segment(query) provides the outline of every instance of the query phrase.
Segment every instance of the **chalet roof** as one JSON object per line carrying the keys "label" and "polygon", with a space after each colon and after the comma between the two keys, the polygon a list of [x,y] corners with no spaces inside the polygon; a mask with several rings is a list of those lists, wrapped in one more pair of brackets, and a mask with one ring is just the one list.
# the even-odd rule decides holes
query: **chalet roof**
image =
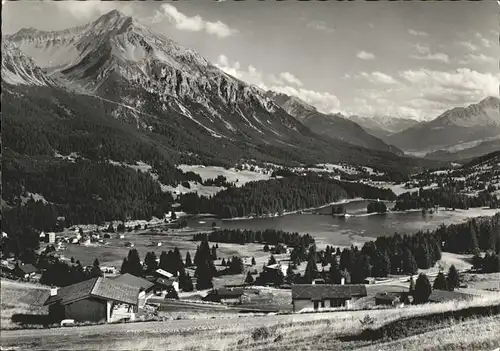
{"label": "chalet roof", "polygon": [[83,299],[91,297],[96,297],[108,300],[112,300],[129,304],[137,305],[138,303],[139,288],[119,283],[111,279],[100,277],[94,278],[68,286],[58,289],[57,295],[51,296],[45,301],[44,305],[50,305],[58,302],[64,305]]}
{"label": "chalet roof", "polygon": [[147,290],[152,287],[154,283],[140,277],[138,277],[128,273],[127,273],[116,277],[117,278],[113,278],[114,281],[124,284],[136,287],[137,288]]}
{"label": "chalet roof", "polygon": [[17,268],[25,274],[37,273],[37,269],[31,264],[20,264]]}
{"label": "chalet roof", "polygon": [[292,286],[292,299],[318,300],[331,299],[349,299],[353,297],[362,297],[367,296],[366,286],[362,284],[333,285],[329,284],[296,284]]}
{"label": "chalet roof", "polygon": [[155,271],[155,272],[160,275],[165,276],[165,277],[170,278],[174,276],[173,274],[164,270],[160,268]]}
{"label": "chalet roof", "polygon": [[443,302],[455,300],[469,300],[473,298],[473,295],[463,293],[455,291],[440,290],[436,289],[432,291],[432,292],[428,299],[431,302]]}
{"label": "chalet roof", "polygon": [[178,281],[175,279],[167,279],[159,277],[154,280],[154,281],[157,285],[161,285],[167,287],[172,287],[174,282]]}
{"label": "chalet roof", "polygon": [[242,288],[221,288],[217,289],[213,289],[209,295],[213,295],[218,297],[221,298],[230,298],[239,297],[243,295],[244,291]]}

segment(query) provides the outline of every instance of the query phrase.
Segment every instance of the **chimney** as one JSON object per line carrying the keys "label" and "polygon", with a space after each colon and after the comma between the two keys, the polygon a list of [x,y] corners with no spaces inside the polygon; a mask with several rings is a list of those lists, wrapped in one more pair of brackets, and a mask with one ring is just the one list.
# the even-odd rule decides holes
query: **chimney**
{"label": "chimney", "polygon": [[345,283],[345,278],[342,277],[341,280],[340,285],[344,285]]}
{"label": "chimney", "polygon": [[50,296],[57,296],[58,289],[57,287],[55,288],[51,288],[50,292]]}

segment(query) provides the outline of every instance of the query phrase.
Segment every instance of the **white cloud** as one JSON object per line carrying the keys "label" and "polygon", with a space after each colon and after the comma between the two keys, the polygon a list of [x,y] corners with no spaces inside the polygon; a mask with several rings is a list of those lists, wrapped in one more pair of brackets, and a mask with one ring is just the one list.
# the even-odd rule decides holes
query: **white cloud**
{"label": "white cloud", "polygon": [[476,102],[487,96],[493,95],[497,96],[500,82],[500,75],[495,75],[488,73],[482,73],[466,68],[460,68],[454,71],[448,72],[423,69],[417,70],[408,70],[400,73],[401,77],[410,83],[415,92],[418,92],[418,97],[425,100],[437,103],[441,103],[445,102],[455,105],[464,105]]}
{"label": "white cloud", "polygon": [[476,35],[480,42],[484,47],[489,48],[493,47],[493,45],[491,41],[483,36],[481,33],[477,32]]}
{"label": "white cloud", "polygon": [[458,42],[458,44],[464,47],[470,51],[476,51],[478,47],[469,41],[461,41],[463,42]]}
{"label": "white cloud", "polygon": [[427,32],[423,31],[419,31],[411,29],[408,30],[408,31],[411,35],[418,36],[428,37],[430,35]]}
{"label": "white cloud", "polygon": [[234,34],[238,31],[231,28],[220,21],[214,22],[205,21],[201,16],[197,15],[192,17],[189,17],[178,11],[176,7],[170,4],[163,4],[160,11],[157,11],[153,19],[153,22],[157,23],[162,21],[164,17],[179,30],[192,31],[196,32],[203,31],[209,34],[224,38]]}
{"label": "white cloud", "polygon": [[125,15],[129,16],[133,16],[133,10],[131,6],[127,4],[123,6],[124,2],[106,1],[56,1],[51,4],[55,4],[60,10],[68,12],[72,16],[76,18],[83,18],[87,19],[110,12],[112,10],[117,9]]}
{"label": "white cloud", "polygon": [[242,69],[240,64],[237,60],[233,63],[229,62],[228,58],[224,55],[220,55],[215,65],[217,67],[232,76],[248,83],[259,87],[262,89],[267,90],[267,86],[264,84],[263,77],[262,73],[257,70],[254,66],[250,65],[245,69]]}
{"label": "white cloud", "polygon": [[365,78],[370,82],[376,84],[376,83],[389,84],[397,84],[398,82],[391,76],[381,72],[376,71],[371,73],[361,72],[360,76]]}
{"label": "white cloud", "polygon": [[215,64],[218,68],[235,77],[250,84],[257,86],[264,90],[271,90],[300,98],[307,103],[312,105],[322,112],[329,113],[338,112],[340,107],[340,102],[336,96],[327,92],[320,92],[302,88],[302,82],[289,72],[280,73],[277,77],[275,74],[264,74],[250,64],[246,69],[242,68],[238,61],[232,62],[224,55],[220,55]]}
{"label": "white cloud", "polygon": [[303,83],[296,77],[292,74],[288,72],[283,72],[280,74],[280,78],[289,83],[293,85],[299,86],[299,87],[303,85]]}
{"label": "white cloud", "polygon": [[359,51],[356,56],[360,59],[366,60],[370,60],[375,59],[375,55],[372,53],[371,53],[364,51]]}
{"label": "white cloud", "polygon": [[418,43],[414,45],[414,49],[419,53],[417,54],[410,55],[411,58],[419,60],[429,60],[438,61],[446,63],[449,63],[449,57],[447,54],[443,53],[432,53],[430,49],[427,45],[423,45],[419,43]]}
{"label": "white cloud", "polygon": [[271,90],[293,96],[297,97],[309,104],[317,108],[318,111],[325,113],[336,113],[340,111],[340,102],[338,98],[334,95],[327,92],[319,92],[311,90],[301,88],[297,88],[288,86],[271,86]]}
{"label": "white cloud", "polygon": [[468,64],[472,63],[479,64],[493,64],[498,62],[498,60],[493,57],[482,54],[468,54],[464,57],[466,58],[458,63],[463,64]]}
{"label": "white cloud", "polygon": [[336,30],[331,26],[329,26],[326,22],[322,21],[312,21],[314,22],[309,22],[307,25],[308,28],[310,28],[327,33],[332,33]]}

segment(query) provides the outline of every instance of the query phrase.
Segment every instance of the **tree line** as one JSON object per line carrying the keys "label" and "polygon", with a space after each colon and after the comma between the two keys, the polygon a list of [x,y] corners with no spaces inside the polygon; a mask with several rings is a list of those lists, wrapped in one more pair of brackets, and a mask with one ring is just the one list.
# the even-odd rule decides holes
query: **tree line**
{"label": "tree line", "polygon": [[500,208],[500,202],[496,196],[486,191],[479,192],[477,195],[471,196],[463,194],[454,189],[442,187],[441,188],[429,189],[421,189],[416,192],[407,192],[399,195],[394,206],[394,210],[401,211],[411,209],[429,209],[436,206],[454,209],[464,209],[488,206],[491,208]]}
{"label": "tree line", "polygon": [[241,187],[231,187],[211,197],[201,196],[193,193],[181,195],[178,199],[182,206],[183,210],[189,213],[211,213],[226,218],[253,216],[260,216],[304,209],[313,207],[317,207],[344,199],[357,197],[388,200],[393,200],[397,198],[391,190],[372,187],[361,183],[342,182],[331,178],[310,174],[306,176],[294,176],[278,179],[250,182]]}
{"label": "tree line", "polygon": [[193,235],[193,241],[202,241],[206,240],[212,242],[235,243],[239,244],[252,243],[261,243],[265,244],[276,245],[280,243],[289,246],[308,246],[314,243],[314,239],[311,235],[307,234],[302,235],[298,233],[292,233],[279,230],[270,229],[253,231],[253,230],[230,229],[214,230],[210,233],[198,233]]}

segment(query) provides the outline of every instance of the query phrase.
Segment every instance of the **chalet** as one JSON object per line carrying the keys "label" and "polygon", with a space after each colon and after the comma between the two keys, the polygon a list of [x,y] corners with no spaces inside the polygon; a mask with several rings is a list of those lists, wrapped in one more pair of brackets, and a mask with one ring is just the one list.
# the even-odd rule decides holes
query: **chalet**
{"label": "chalet", "polygon": [[139,288],[128,285],[121,284],[109,278],[98,277],[58,289],[59,288],[51,289],[50,295],[43,305],[49,306],[49,315],[53,321],[59,321],[65,319],[73,319],[80,322],[87,321],[91,321],[95,322],[102,321],[110,322],[123,319],[135,320],[135,315],[139,309]]}
{"label": "chalet", "polygon": [[114,281],[119,283],[124,284],[135,287],[135,288],[139,289],[140,293],[139,298],[139,307],[143,307],[147,300],[152,294],[154,283],[151,282],[143,278],[132,275],[133,274],[126,273],[113,278]]}
{"label": "chalet", "polygon": [[402,307],[404,306],[404,302],[406,299],[405,295],[407,295],[407,294],[399,292],[384,292],[382,293],[377,293],[375,296],[375,301],[376,305],[383,305],[397,307]]}
{"label": "chalet", "polygon": [[327,284],[296,284],[292,286],[292,302],[294,312],[311,309],[316,310],[328,308],[336,308],[341,307],[350,308],[352,301],[362,297],[366,297],[367,293],[365,285],[361,284],[350,284],[346,285],[342,284],[335,285]]}
{"label": "chalet", "polygon": [[434,289],[428,299],[429,302],[436,302],[434,303],[441,302],[454,301],[458,300],[460,301],[469,300],[473,298],[473,295],[463,293],[455,291],[442,290]]}
{"label": "chalet", "polygon": [[155,277],[157,278],[153,278],[152,282],[154,283],[153,291],[157,294],[167,295],[166,296],[175,291],[175,293],[179,293],[179,283],[177,278],[170,278],[170,279],[159,277]]}
{"label": "chalet", "polygon": [[243,289],[241,288],[220,288],[218,289],[214,289],[209,292],[203,299],[205,301],[220,302],[224,303],[233,304],[237,303],[240,304],[242,303]]}
{"label": "chalet", "polygon": [[15,268],[13,273],[17,276],[21,278],[27,279],[33,276],[37,273],[37,269],[31,264],[16,264]]}

